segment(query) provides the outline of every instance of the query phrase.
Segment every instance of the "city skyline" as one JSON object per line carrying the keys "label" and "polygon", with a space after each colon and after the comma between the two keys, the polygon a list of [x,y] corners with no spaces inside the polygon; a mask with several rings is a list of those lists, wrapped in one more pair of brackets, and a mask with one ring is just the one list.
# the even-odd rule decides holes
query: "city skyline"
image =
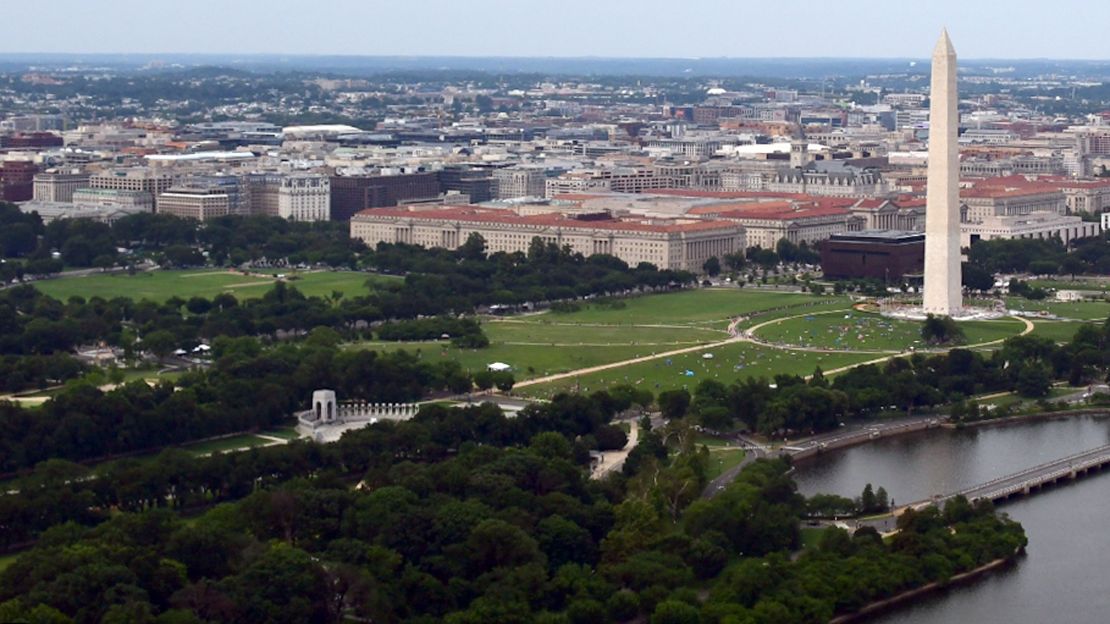
{"label": "city skyline", "polygon": [[[1056,11],[1046,14],[1040,3],[1020,2],[1008,4],[1003,21],[993,5],[945,0],[925,6],[902,6],[875,12],[875,4],[849,0],[831,14],[812,1],[783,6],[703,0],[676,18],[674,7],[660,1],[591,3],[579,0],[562,3],[559,11],[538,11],[534,4],[491,0],[457,3],[429,0],[404,4],[333,2],[323,7],[285,1],[223,4],[208,0],[191,3],[188,10],[171,14],[164,6],[125,0],[92,4],[62,0],[45,9],[19,4],[8,8],[9,23],[31,26],[46,19],[51,29],[15,28],[0,42],[0,54],[34,53],[91,54],[171,54],[202,53],[244,55],[267,54],[291,55],[608,58],[917,58],[943,26],[965,44],[964,59],[1039,59],[1106,60],[1099,27],[1110,18],[1110,7],[1068,0],[1055,4]],[[478,36],[458,24],[478,24],[491,36]]]}

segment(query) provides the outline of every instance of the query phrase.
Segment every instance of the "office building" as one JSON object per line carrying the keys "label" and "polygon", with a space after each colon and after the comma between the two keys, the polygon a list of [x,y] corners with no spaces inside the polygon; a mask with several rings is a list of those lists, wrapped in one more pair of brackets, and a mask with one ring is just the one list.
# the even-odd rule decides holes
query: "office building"
{"label": "office building", "polygon": [[355,176],[333,175],[330,179],[330,192],[331,220],[346,221],[359,211],[369,208],[393,206],[406,201],[436,199],[440,193],[439,179],[434,171],[413,173],[382,175],[359,175]]}
{"label": "office building", "polygon": [[737,224],[719,220],[638,218],[616,218],[605,212],[578,215],[571,217],[550,213],[521,216],[504,209],[488,209],[469,206],[436,208],[410,206],[404,207],[371,209],[360,212],[351,219],[351,236],[373,247],[379,243],[403,243],[455,249],[475,233],[484,237],[488,252],[526,252],[535,238],[587,255],[606,254],[615,256],[632,266],[647,262],[664,269],[699,271],[710,257],[720,257],[744,249],[744,229]]}
{"label": "office building", "polygon": [[55,202],[72,202],[74,192],[80,188],[89,186],[90,175],[78,169],[71,170],[51,170],[37,174],[33,177],[33,198],[38,201]]}

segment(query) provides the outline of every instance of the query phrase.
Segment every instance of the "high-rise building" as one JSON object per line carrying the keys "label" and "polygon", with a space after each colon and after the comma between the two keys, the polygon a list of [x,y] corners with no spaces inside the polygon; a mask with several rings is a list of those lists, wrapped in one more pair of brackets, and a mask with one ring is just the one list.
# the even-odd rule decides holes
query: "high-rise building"
{"label": "high-rise building", "polygon": [[339,221],[347,221],[357,212],[369,208],[394,206],[405,201],[434,199],[440,195],[439,177],[433,171],[412,173],[387,175],[330,176],[331,219]]}
{"label": "high-rise building", "polygon": [[545,193],[545,185],[546,177],[543,171],[537,168],[526,168],[511,167],[495,170],[492,174],[495,184],[495,195],[497,199],[511,199],[525,197],[543,197]]}
{"label": "high-rise building", "polygon": [[26,201],[32,199],[33,193],[33,179],[39,168],[35,163],[28,161],[9,160],[0,162],[0,200],[12,202]]}
{"label": "high-rise building", "polygon": [[248,175],[250,191],[251,214],[262,214],[276,216],[295,221],[321,221],[329,219],[331,200],[331,182],[327,176],[316,174],[289,174],[268,173]]}
{"label": "high-rise building", "polygon": [[90,174],[77,169],[57,171],[53,170],[37,174],[33,177],[33,196],[35,200],[53,202],[72,202],[74,192],[80,188],[89,186]]}
{"label": "high-rise building", "polygon": [[157,201],[157,211],[162,214],[168,214],[184,218],[190,218],[202,221],[228,215],[230,202],[226,190],[214,185],[171,186],[166,192],[159,194]]}
{"label": "high-rise building", "polygon": [[467,166],[449,166],[438,172],[440,190],[444,192],[453,191],[460,194],[467,195],[472,203],[479,203],[492,200],[494,181],[489,169]]}
{"label": "high-rise building", "polygon": [[90,176],[89,187],[94,188],[116,190],[125,190],[142,191],[150,193],[154,199],[155,206],[157,210],[160,195],[169,189],[173,183],[174,177],[170,174],[143,167],[123,169],[115,169],[96,173]]}
{"label": "high-rise building", "polygon": [[930,98],[930,121],[928,155],[925,260],[923,307],[926,313],[950,316],[958,313],[962,307],[962,287],[960,241],[960,216],[959,193],[957,59],[946,30],[944,29],[933,53]]}

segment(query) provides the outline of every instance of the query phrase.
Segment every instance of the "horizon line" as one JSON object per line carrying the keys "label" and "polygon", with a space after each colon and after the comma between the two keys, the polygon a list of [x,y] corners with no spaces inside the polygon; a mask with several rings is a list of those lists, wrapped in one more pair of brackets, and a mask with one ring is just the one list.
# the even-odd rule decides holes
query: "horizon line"
{"label": "horizon line", "polygon": [[[30,51],[0,51],[0,57],[17,56],[167,56],[227,57],[232,56],[255,57],[322,58],[436,59],[518,59],[541,60],[686,61],[725,60],[803,60],[810,61],[833,60],[864,61],[916,61],[929,60],[930,56],[775,56],[625,56],[591,55],[438,54],[428,53],[412,54],[305,52],[292,53],[259,51],[245,52],[198,52],[168,51],[150,52]],[[1110,57],[983,57],[961,56],[961,61],[1001,61],[1022,62],[1039,61],[1110,62]]]}

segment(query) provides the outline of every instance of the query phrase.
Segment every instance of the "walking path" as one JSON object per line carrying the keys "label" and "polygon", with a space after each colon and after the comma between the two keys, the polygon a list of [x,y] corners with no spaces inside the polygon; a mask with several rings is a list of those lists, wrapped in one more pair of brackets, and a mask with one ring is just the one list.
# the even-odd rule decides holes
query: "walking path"
{"label": "walking path", "polygon": [[[786,317],[780,317],[762,322],[744,330],[738,330],[737,325],[751,317],[738,317],[729,324],[730,339],[652,354],[541,377],[519,382],[514,387],[519,388],[548,383],[664,358],[706,350],[740,342],[744,342],[781,350],[820,353],[872,353],[882,356],[873,359],[824,371],[826,375],[838,373],[860,366],[880,363],[905,355],[906,351],[854,350],[846,350],[794,345],[778,345],[760,340],[754,334],[758,329],[771,324],[818,314],[844,313],[847,309],[813,312]],[[1008,337],[964,346],[963,348],[974,349],[997,345],[1005,341]],[[1033,331],[1035,325],[1026,318],[1015,317],[1026,326],[1018,335],[1026,335]],[[922,349],[918,353],[942,353],[949,349]]]}
{"label": "walking path", "polygon": [[601,461],[596,464],[591,472],[591,479],[599,479],[622,466],[630,452],[638,443],[639,431],[637,419],[630,420],[630,431],[626,445],[622,449],[614,451],[603,452]]}

